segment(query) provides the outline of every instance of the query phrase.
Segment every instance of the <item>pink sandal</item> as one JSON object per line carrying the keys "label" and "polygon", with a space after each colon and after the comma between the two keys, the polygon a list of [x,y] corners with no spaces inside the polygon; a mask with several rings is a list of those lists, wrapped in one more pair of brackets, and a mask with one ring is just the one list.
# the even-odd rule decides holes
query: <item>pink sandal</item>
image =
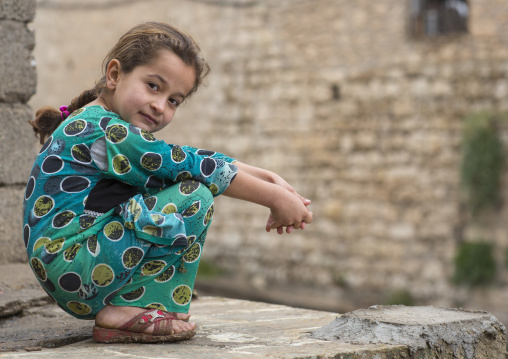
{"label": "pink sandal", "polygon": [[[141,343],[167,342],[184,340],[193,337],[196,333],[195,329],[190,331],[175,333],[172,329],[172,321],[177,319],[172,315],[161,310],[151,309],[137,315],[130,320],[118,329],[111,329],[94,326],[93,331],[93,339],[98,342],[105,343],[130,343],[134,342]],[[143,332],[152,324],[154,325],[153,334]]]}

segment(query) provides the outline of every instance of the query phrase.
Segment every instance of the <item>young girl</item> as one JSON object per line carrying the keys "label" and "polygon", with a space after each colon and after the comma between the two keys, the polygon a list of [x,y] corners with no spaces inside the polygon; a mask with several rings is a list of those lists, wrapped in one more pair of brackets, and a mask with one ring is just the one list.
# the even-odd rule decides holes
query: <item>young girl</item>
{"label": "young girl", "polygon": [[24,204],[24,239],[31,267],[43,287],[62,309],[78,318],[95,319],[93,338],[100,342],[152,342],[182,340],[194,336],[196,325],[188,322],[192,290],[207,231],[214,213],[213,197],[220,194],[257,203],[271,209],[265,230],[276,229],[279,234],[305,228],[305,224],[312,222],[312,214],[307,207],[311,202],[298,195],[280,176],[268,171],[241,163],[223,154],[185,146],[181,147],[156,140],[152,134],[170,124],[176,110],[201,84],[209,69],[193,39],[169,25],[158,23],[146,23],[135,27],[122,36],[104,60],[104,75],[94,88],[83,93],[59,111],[46,107],[39,110],[32,125],[43,146],[36,160],[27,185]]}

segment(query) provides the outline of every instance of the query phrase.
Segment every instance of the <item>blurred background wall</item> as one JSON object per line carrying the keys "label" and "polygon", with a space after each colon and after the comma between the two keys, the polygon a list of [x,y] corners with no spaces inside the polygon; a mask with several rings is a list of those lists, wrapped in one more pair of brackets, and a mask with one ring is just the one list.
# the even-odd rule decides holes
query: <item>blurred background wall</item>
{"label": "blurred background wall", "polygon": [[[168,22],[193,34],[213,68],[208,87],[201,90],[177,114],[172,124],[157,136],[162,140],[223,152],[244,162],[272,170],[286,178],[301,194],[311,199],[315,222],[305,230],[281,237],[264,231],[268,210],[223,197],[217,199],[215,219],[208,236],[198,283],[200,290],[310,307],[344,311],[373,304],[394,303],[454,306],[488,310],[508,323],[508,260],[507,207],[502,205],[507,193],[504,156],[497,164],[496,198],[477,211],[472,207],[463,166],[465,160],[464,133],[477,123],[503,145],[508,145],[508,129],[503,116],[508,110],[508,2],[501,0],[386,0],[375,2],[367,0],[123,0],[38,0],[34,23],[38,90],[29,103],[34,109],[47,104],[57,107],[66,104],[100,77],[102,58],[120,35],[139,22],[151,20]],[[471,172],[491,175],[481,167],[487,152]],[[482,139],[478,148],[466,153],[483,153]]]}
{"label": "blurred background wall", "polygon": [[35,63],[32,52],[35,44],[35,37],[29,23],[34,19],[36,8],[35,0],[0,0],[0,161],[0,264],[26,260],[26,255],[23,248],[21,210],[27,177],[35,157],[33,134],[29,129],[27,121],[33,118],[32,110],[27,103],[36,90],[36,76]]}

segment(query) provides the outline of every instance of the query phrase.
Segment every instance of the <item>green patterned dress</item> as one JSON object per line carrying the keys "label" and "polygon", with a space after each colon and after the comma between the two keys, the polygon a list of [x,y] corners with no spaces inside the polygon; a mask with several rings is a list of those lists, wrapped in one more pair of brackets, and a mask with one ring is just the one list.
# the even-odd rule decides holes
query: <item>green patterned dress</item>
{"label": "green patterned dress", "polygon": [[24,241],[32,269],[42,286],[56,301],[62,309],[79,318],[93,318],[106,304],[155,308],[173,312],[188,312],[193,286],[206,235],[214,212],[213,197],[222,194],[238,172],[233,159],[222,154],[190,147],[173,145],[157,140],[151,134],[120,119],[118,115],[98,106],[90,106],[76,111],[67,118],[44,144],[35,162],[27,184],[24,203]]}

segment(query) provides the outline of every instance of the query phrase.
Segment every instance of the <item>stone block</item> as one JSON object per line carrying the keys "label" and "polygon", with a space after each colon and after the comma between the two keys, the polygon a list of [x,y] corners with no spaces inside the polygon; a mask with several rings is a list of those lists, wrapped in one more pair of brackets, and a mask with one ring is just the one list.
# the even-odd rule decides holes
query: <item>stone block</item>
{"label": "stone block", "polygon": [[22,209],[25,186],[17,185],[19,186],[12,186],[0,187],[0,196],[2,205],[0,207],[0,264],[5,264],[9,263],[22,262],[26,261],[27,259],[23,238],[22,225]]}
{"label": "stone block", "polygon": [[29,22],[33,20],[35,16],[36,8],[36,0],[0,0],[0,20],[13,20],[25,22]]}
{"label": "stone block", "polygon": [[36,79],[35,62],[32,56],[32,51],[35,44],[34,37],[34,33],[27,28],[25,24],[14,21],[7,20],[5,21],[0,21],[0,47],[0,76],[0,102],[19,102],[26,103],[35,92],[36,88]]}
{"label": "stone block", "polygon": [[27,180],[36,155],[34,145],[37,141],[34,136],[30,126],[27,121],[33,117],[29,106],[18,104],[14,105],[4,104],[0,104],[0,124],[1,128],[0,135],[0,185],[4,184],[24,184]]}
{"label": "stone block", "polygon": [[506,353],[506,327],[492,315],[486,312],[439,308],[430,306],[424,307],[389,306],[374,306],[367,309],[362,309],[347,313],[337,318],[331,323],[313,332],[311,336],[314,338],[358,345],[367,344],[375,344],[408,345],[411,358],[424,358],[505,359]]}

